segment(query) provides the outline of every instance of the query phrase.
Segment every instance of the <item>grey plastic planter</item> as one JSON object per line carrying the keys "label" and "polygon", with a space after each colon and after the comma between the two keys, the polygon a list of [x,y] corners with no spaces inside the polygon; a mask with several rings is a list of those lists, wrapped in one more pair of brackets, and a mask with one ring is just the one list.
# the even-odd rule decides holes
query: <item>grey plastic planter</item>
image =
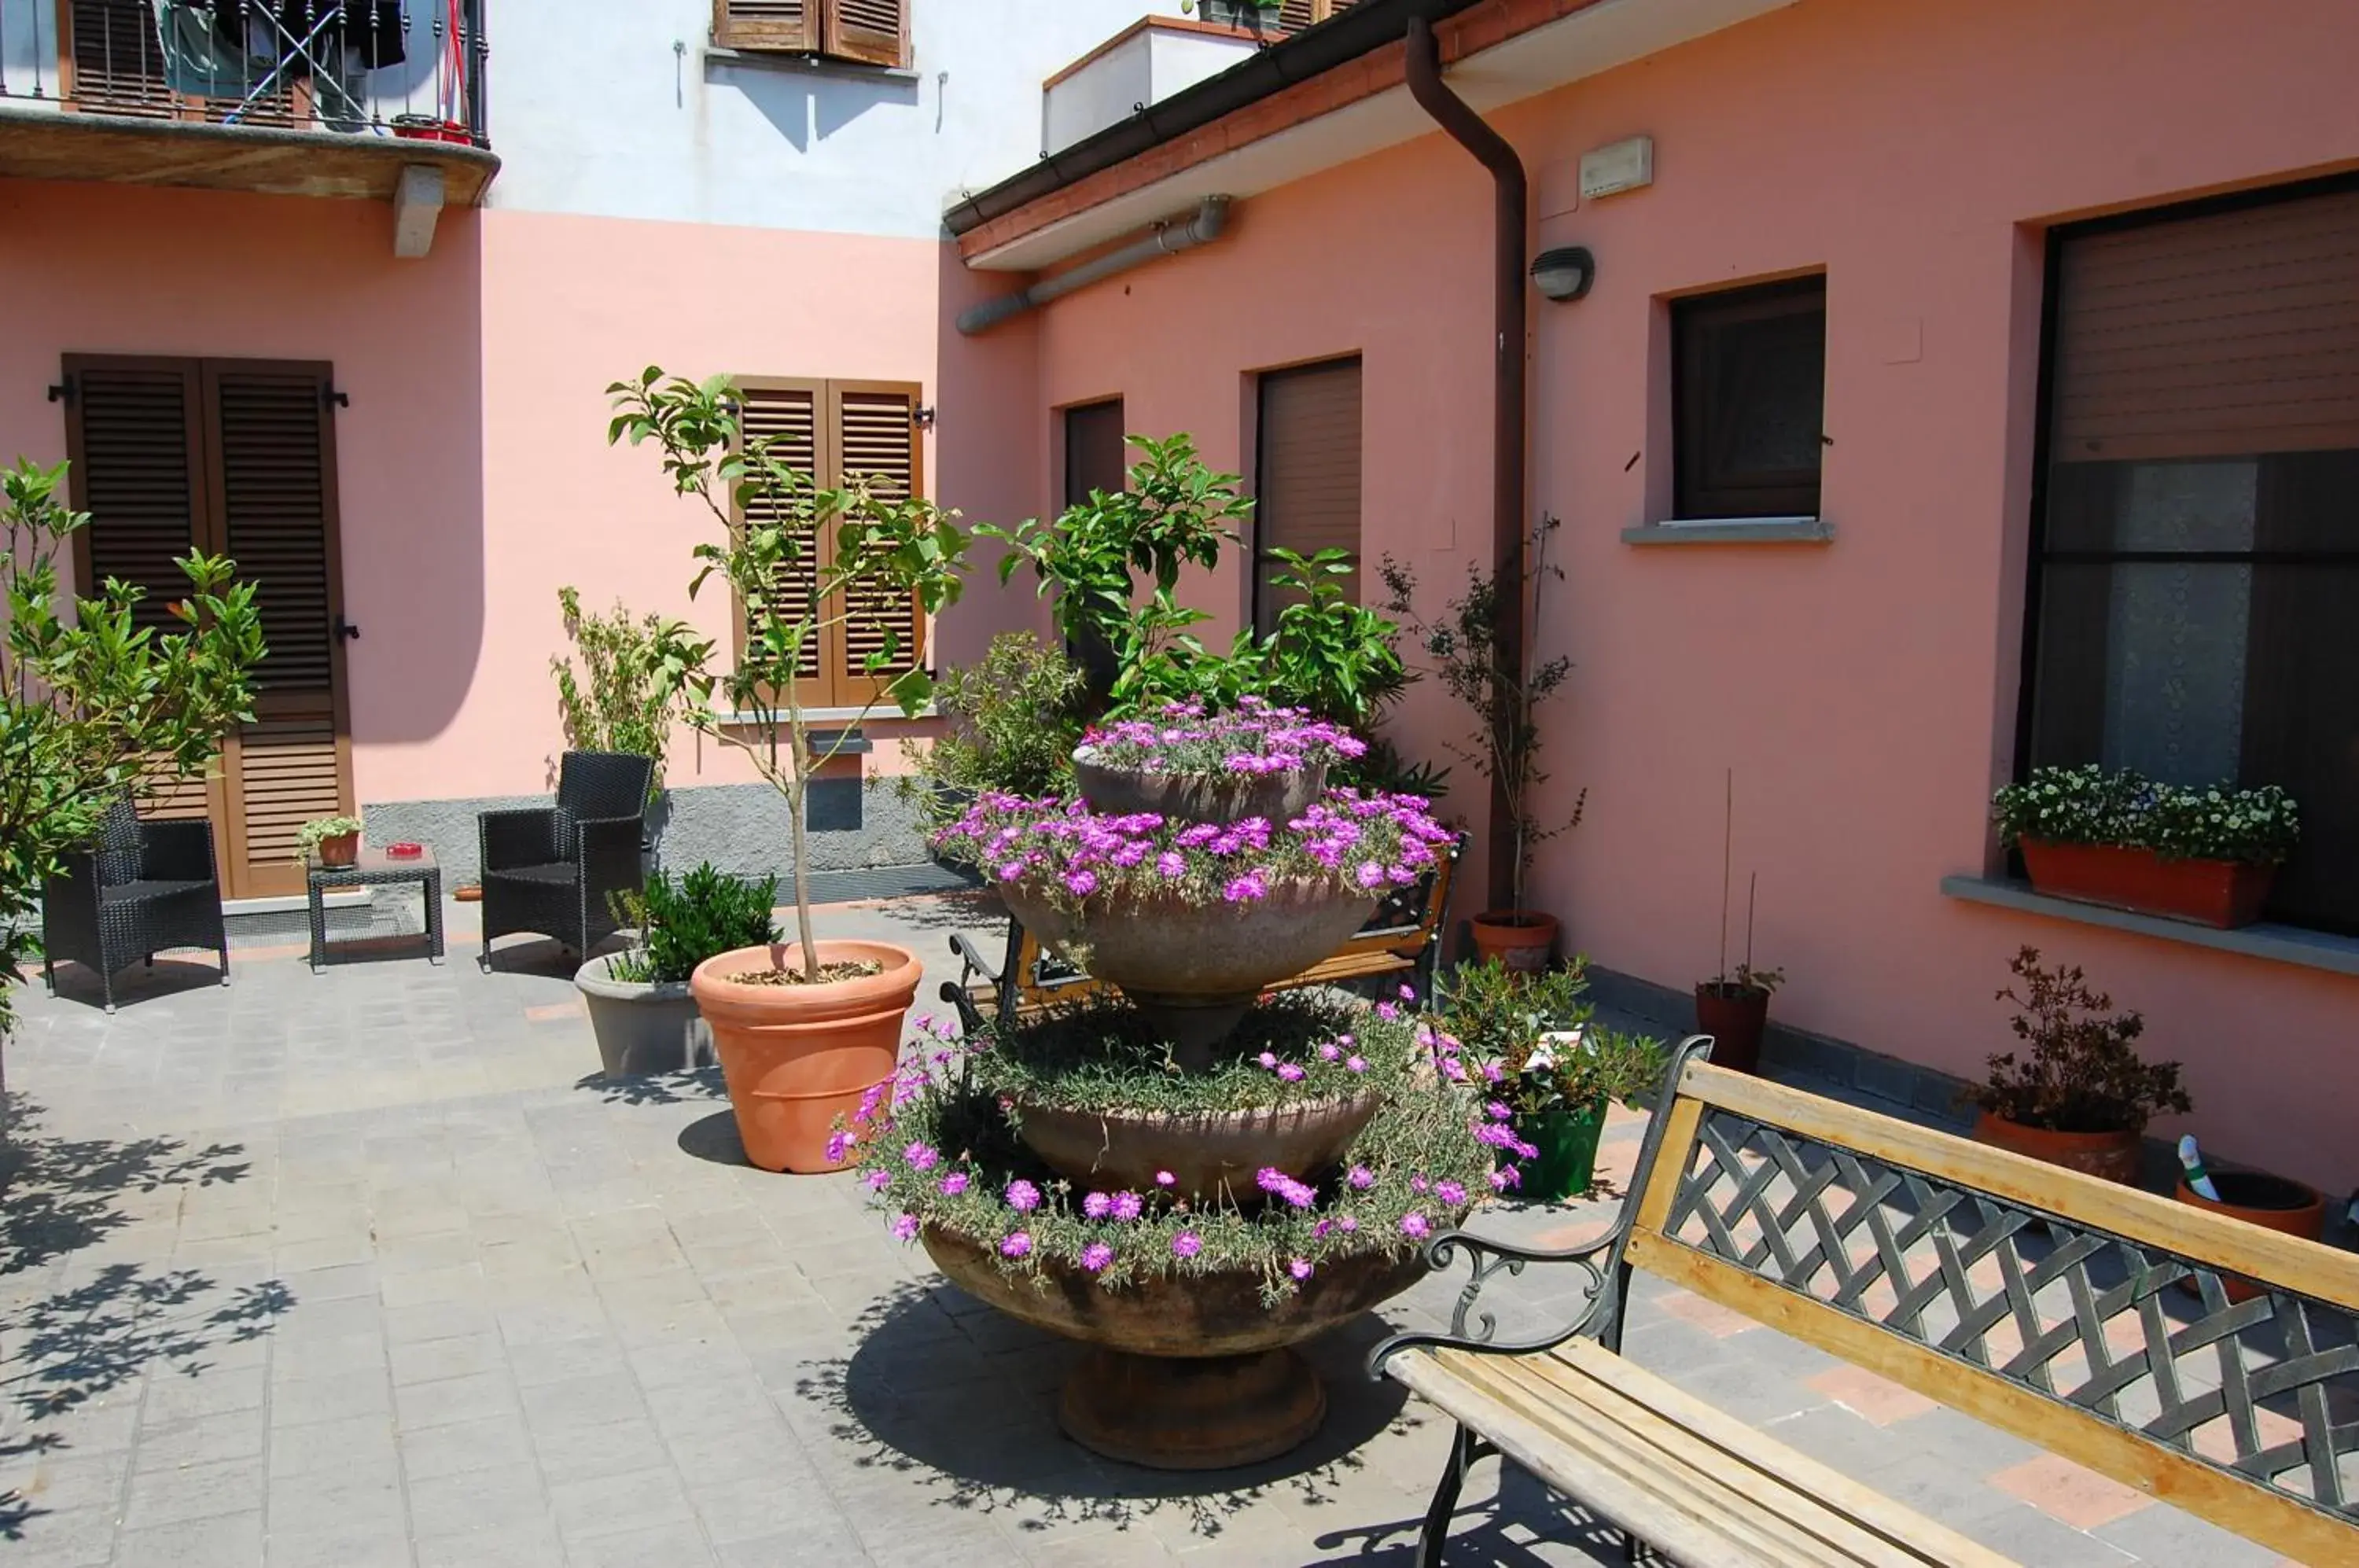
{"label": "grey plastic planter", "polygon": [[712,1060],[711,1034],[686,984],[651,985],[624,983],[612,978],[611,967],[614,954],[590,959],[576,972],[576,985],[582,992],[599,1049],[603,1074],[608,1077],[646,1075],[691,1069]]}

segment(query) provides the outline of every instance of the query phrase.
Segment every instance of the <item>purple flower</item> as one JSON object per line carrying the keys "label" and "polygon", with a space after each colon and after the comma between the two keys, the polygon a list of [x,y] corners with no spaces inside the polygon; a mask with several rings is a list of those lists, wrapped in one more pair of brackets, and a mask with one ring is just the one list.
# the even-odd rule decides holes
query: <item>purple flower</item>
{"label": "purple flower", "polygon": [[1358,1227],[1358,1222],[1354,1216],[1347,1214],[1339,1217],[1336,1222],[1337,1227],[1346,1233],[1354,1233]]}
{"label": "purple flower", "polygon": [[923,1172],[932,1170],[940,1161],[940,1152],[921,1141],[910,1144],[904,1151],[904,1159],[913,1170]]}
{"label": "purple flower", "polygon": [[890,1185],[893,1179],[889,1171],[878,1170],[870,1172],[865,1179],[867,1186],[873,1191],[882,1191]]}
{"label": "purple flower", "polygon": [[1375,1186],[1376,1179],[1375,1173],[1364,1165],[1353,1165],[1348,1173],[1347,1181],[1354,1189],[1364,1191]]}
{"label": "purple flower", "polygon": [[1413,1192],[1423,1194],[1429,1192],[1430,1183],[1423,1173],[1414,1173],[1410,1179],[1410,1186]]}
{"label": "purple flower", "polygon": [[1539,1152],[1535,1144],[1519,1141],[1515,1146],[1515,1150],[1519,1160],[1529,1160],[1537,1158]]}
{"label": "purple flower", "polygon": [[1041,1201],[1038,1189],[1027,1181],[1017,1179],[1006,1188],[1004,1195],[1006,1203],[1019,1213],[1027,1213],[1037,1208]]}
{"label": "purple flower", "polygon": [[1073,896],[1085,898],[1098,887],[1098,878],[1094,873],[1086,869],[1079,869],[1068,873],[1063,879],[1065,887]]}
{"label": "purple flower", "polygon": [[1267,895],[1266,879],[1259,870],[1245,873],[1231,881],[1223,887],[1223,897],[1227,902],[1237,903],[1256,900]]}
{"label": "purple flower", "polygon": [[839,1130],[832,1134],[825,1147],[825,1158],[828,1164],[842,1164],[847,1158],[853,1143],[852,1134]]}
{"label": "purple flower", "polygon": [[1180,1258],[1191,1258],[1201,1252],[1202,1246],[1201,1238],[1194,1233],[1184,1231],[1175,1236],[1170,1244],[1173,1254]]}
{"label": "purple flower", "polygon": [[1481,1064],[1482,1074],[1485,1082],[1495,1085],[1501,1082],[1504,1076],[1504,1071],[1496,1062],[1487,1062]]}
{"label": "purple flower", "polygon": [[1018,1231],[1010,1234],[1001,1242],[999,1249],[1003,1255],[1011,1258],[1023,1258],[1031,1251],[1032,1240],[1027,1232]]}
{"label": "purple flower", "polygon": [[1413,1239],[1422,1239],[1430,1233],[1431,1225],[1423,1214],[1413,1212],[1403,1216],[1399,1226],[1403,1233]]}
{"label": "purple flower", "polygon": [[1293,1180],[1288,1174],[1274,1167],[1264,1167],[1256,1173],[1256,1183],[1263,1192],[1274,1193],[1279,1192]]}
{"label": "purple flower", "polygon": [[1508,1186],[1520,1183],[1520,1172],[1512,1168],[1495,1170],[1490,1175],[1489,1180],[1495,1191],[1504,1192]]}
{"label": "purple flower", "polygon": [[1126,1222],[1137,1220],[1143,1211],[1143,1201],[1140,1195],[1134,1192],[1125,1191],[1114,1194],[1113,1201],[1113,1216],[1116,1221]]}
{"label": "purple flower", "polygon": [[1277,1059],[1272,1051],[1264,1051],[1256,1059],[1257,1063],[1266,1069],[1274,1070],[1277,1064]]}
{"label": "purple flower", "polygon": [[1466,1193],[1462,1185],[1454,1181],[1445,1180],[1437,1183],[1434,1188],[1434,1195],[1443,1203],[1452,1206],[1462,1206],[1466,1201]]}
{"label": "purple flower", "polygon": [[1383,867],[1375,862],[1364,862],[1354,874],[1354,880],[1361,888],[1374,889],[1384,882],[1385,878]]}
{"label": "purple flower", "polygon": [[1513,1116],[1513,1109],[1503,1102],[1492,1101],[1485,1105],[1486,1114],[1495,1122],[1509,1122]]}
{"label": "purple flower", "polygon": [[1313,1266],[1306,1259],[1298,1257],[1288,1263],[1288,1273],[1297,1281],[1308,1280],[1313,1271]]}
{"label": "purple flower", "polygon": [[1165,851],[1157,859],[1158,871],[1166,878],[1176,878],[1183,875],[1186,869],[1185,858],[1176,851]]}
{"label": "purple flower", "polygon": [[1111,1213],[1113,1206],[1112,1199],[1105,1193],[1093,1191],[1084,1197],[1082,1205],[1085,1215],[1093,1219],[1103,1219]]}
{"label": "purple flower", "polygon": [[1154,1178],[1157,1186],[1168,1189],[1176,1185],[1176,1176],[1169,1170],[1158,1170]]}
{"label": "purple flower", "polygon": [[943,1195],[955,1197],[963,1193],[969,1187],[971,1179],[967,1173],[959,1171],[947,1176],[940,1182],[940,1189]]}
{"label": "purple flower", "polygon": [[906,1212],[897,1215],[891,1225],[890,1230],[895,1238],[905,1243],[913,1240],[919,1233],[919,1222],[914,1214]]}
{"label": "purple flower", "polygon": [[1332,1040],[1321,1044],[1318,1049],[1318,1053],[1322,1060],[1332,1062],[1340,1059],[1342,1052],[1342,1048]]}
{"label": "purple flower", "polygon": [[1315,1224],[1313,1233],[1314,1238],[1322,1240],[1330,1234],[1334,1222],[1328,1220],[1322,1220]]}
{"label": "purple flower", "polygon": [[1399,1016],[1398,1007],[1394,1004],[1388,1001],[1377,1003],[1374,1010],[1379,1018],[1388,1022],[1397,1020]]}
{"label": "purple flower", "polygon": [[1350,1072],[1356,1073],[1362,1073],[1367,1070],[1368,1064],[1363,1057],[1355,1054],[1346,1059],[1345,1065]]}
{"label": "purple flower", "polygon": [[1454,1083],[1463,1083],[1467,1075],[1462,1064],[1455,1058],[1445,1056],[1438,1059],[1438,1066],[1441,1075]]}
{"label": "purple flower", "polygon": [[1114,1248],[1106,1243],[1097,1242],[1086,1246],[1080,1256],[1081,1266],[1086,1270],[1093,1273],[1100,1272],[1110,1264],[1114,1257]]}
{"label": "purple flower", "polygon": [[1293,1062],[1282,1062],[1275,1070],[1277,1077],[1284,1081],[1291,1083],[1302,1081],[1306,1075],[1306,1070],[1301,1066]]}
{"label": "purple flower", "polygon": [[1414,987],[1403,983],[1398,988],[1398,997],[1405,1002],[1414,1002],[1416,998],[1416,993]]}

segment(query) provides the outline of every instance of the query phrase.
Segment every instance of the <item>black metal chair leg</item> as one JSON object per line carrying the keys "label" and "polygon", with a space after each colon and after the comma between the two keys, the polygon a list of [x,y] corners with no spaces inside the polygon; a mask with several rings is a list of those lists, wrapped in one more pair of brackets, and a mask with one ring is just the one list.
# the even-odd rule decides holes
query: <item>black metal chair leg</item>
{"label": "black metal chair leg", "polygon": [[231,983],[230,973],[229,950],[225,940],[217,950],[220,963],[221,974],[220,984],[226,988]]}
{"label": "black metal chair leg", "polygon": [[1456,1429],[1449,1457],[1428,1511],[1415,1562],[1416,1568],[1441,1568],[1445,1546],[1467,1471],[1475,1461],[1493,1449],[1478,1436],[1462,1424]]}
{"label": "black metal chair leg", "polygon": [[57,988],[54,969],[54,961],[45,953],[43,966],[44,979],[48,994],[53,997],[57,993]]}

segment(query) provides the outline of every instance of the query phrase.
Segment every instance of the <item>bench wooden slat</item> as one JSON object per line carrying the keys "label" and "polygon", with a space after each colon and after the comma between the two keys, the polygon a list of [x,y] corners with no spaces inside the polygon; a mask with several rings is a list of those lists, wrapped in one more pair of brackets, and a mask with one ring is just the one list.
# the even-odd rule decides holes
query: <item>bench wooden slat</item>
{"label": "bench wooden slat", "polygon": [[[1687,1419],[1696,1406],[1678,1390],[1626,1363],[1613,1385],[1593,1377],[1579,1361],[1549,1356],[1495,1359],[1448,1349],[1402,1356],[1396,1374],[1420,1394],[1488,1435],[1521,1465],[1615,1520],[1631,1523],[1649,1542],[1684,1563],[1798,1568],[2010,1568],[2009,1561],[1842,1479],[1819,1497],[1806,1489],[1821,1467],[1757,1432],[1740,1449],[1722,1441],[1726,1418],[1712,1412],[1712,1428],[1700,1428]],[[1863,1512],[1850,1511],[1854,1493],[1863,1501]],[[1619,1359],[1592,1345],[1604,1361]]]}
{"label": "bench wooden slat", "polygon": [[[2359,1266],[2349,1254],[2132,1188],[1705,1063],[1688,1068],[1680,1088],[1682,1106],[1699,1102],[1986,1192],[2164,1250],[2359,1312]],[[1666,1161],[1674,1181],[1683,1161]],[[1672,1138],[1665,1149],[1686,1149],[1687,1142]]]}

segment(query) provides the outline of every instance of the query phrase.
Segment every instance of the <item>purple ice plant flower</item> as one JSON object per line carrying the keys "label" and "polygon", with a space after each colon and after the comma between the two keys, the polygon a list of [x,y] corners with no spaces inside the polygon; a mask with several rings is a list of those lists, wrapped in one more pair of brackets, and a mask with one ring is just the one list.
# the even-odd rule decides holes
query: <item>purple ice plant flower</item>
{"label": "purple ice plant flower", "polygon": [[1467,1194],[1462,1185],[1455,1181],[1444,1180],[1435,1184],[1434,1194],[1440,1202],[1451,1206],[1462,1206],[1466,1202]]}
{"label": "purple ice plant flower", "polygon": [[1166,851],[1157,857],[1157,866],[1160,875],[1167,878],[1177,878],[1185,874],[1186,865],[1184,856],[1176,851]]}
{"label": "purple ice plant flower", "polygon": [[1085,1247],[1080,1256],[1081,1266],[1087,1271],[1093,1273],[1100,1272],[1110,1264],[1114,1257],[1114,1248],[1106,1243],[1095,1242]]}
{"label": "purple ice plant flower", "polygon": [[882,1170],[870,1171],[865,1180],[867,1186],[873,1191],[881,1192],[891,1184],[893,1178],[889,1171]]}
{"label": "purple ice plant flower", "polygon": [[1430,1234],[1431,1227],[1430,1223],[1421,1212],[1412,1212],[1404,1215],[1400,1222],[1400,1228],[1403,1234],[1413,1239],[1423,1239]]}
{"label": "purple ice plant flower", "polygon": [[1318,1052],[1321,1060],[1331,1062],[1338,1061],[1342,1053],[1342,1048],[1333,1041],[1327,1041],[1319,1046]]}
{"label": "purple ice plant flower", "polygon": [[1277,1064],[1277,1059],[1272,1051],[1265,1051],[1255,1059],[1258,1064],[1266,1069],[1274,1070]]}
{"label": "purple ice plant flower", "polygon": [[832,1134],[826,1144],[824,1152],[826,1162],[832,1165],[839,1165],[844,1162],[848,1157],[853,1143],[853,1135],[842,1130],[837,1130]]}
{"label": "purple ice plant flower", "polygon": [[1365,1191],[1375,1184],[1376,1178],[1374,1172],[1364,1165],[1354,1165],[1350,1169],[1346,1179],[1350,1186],[1356,1190]]}
{"label": "purple ice plant flower", "polygon": [[1092,1192],[1084,1197],[1082,1206],[1085,1215],[1092,1219],[1104,1219],[1112,1212],[1113,1202],[1109,1195],[1101,1192]]}
{"label": "purple ice plant flower", "polygon": [[1176,1186],[1176,1175],[1168,1170],[1158,1170],[1155,1174],[1154,1180],[1157,1186],[1160,1188],[1169,1189]]}
{"label": "purple ice plant flower", "polygon": [[1336,1222],[1337,1228],[1347,1234],[1356,1232],[1359,1221],[1353,1216],[1347,1214],[1339,1217]]}
{"label": "purple ice plant flower", "polygon": [[1360,887],[1373,890],[1385,881],[1384,868],[1375,861],[1361,863],[1353,876],[1353,879]]}
{"label": "purple ice plant flower", "polygon": [[1502,1082],[1505,1074],[1502,1067],[1496,1062],[1486,1062],[1481,1064],[1481,1073],[1485,1083],[1495,1085]]}
{"label": "purple ice plant flower", "polygon": [[1128,1222],[1137,1220],[1143,1212],[1143,1199],[1136,1192],[1125,1191],[1115,1193],[1113,1199],[1113,1217],[1118,1222]]}
{"label": "purple ice plant flower", "polygon": [[1347,1058],[1344,1064],[1349,1071],[1354,1073],[1363,1073],[1367,1071],[1368,1065],[1366,1060],[1356,1053]]}
{"label": "purple ice plant flower", "polygon": [[913,1214],[905,1212],[897,1215],[891,1225],[890,1231],[896,1239],[906,1243],[915,1239],[919,1230],[919,1222]]}
{"label": "purple ice plant flower", "polygon": [[940,1157],[937,1150],[920,1140],[908,1146],[904,1152],[904,1159],[912,1169],[921,1173],[931,1171],[939,1164]]}
{"label": "purple ice plant flower", "polygon": [[1520,1172],[1513,1168],[1506,1168],[1491,1171],[1489,1180],[1495,1191],[1503,1192],[1509,1186],[1520,1184]]}
{"label": "purple ice plant flower", "polygon": [[1430,1184],[1427,1177],[1422,1173],[1412,1173],[1409,1183],[1412,1191],[1419,1194],[1427,1193],[1430,1188]]}
{"label": "purple ice plant flower", "polygon": [[1005,1237],[999,1247],[1000,1253],[1010,1258],[1022,1258],[1029,1254],[1032,1248],[1032,1240],[1027,1232],[1016,1231]]}
{"label": "purple ice plant flower", "polygon": [[1307,1280],[1313,1271],[1313,1267],[1306,1258],[1295,1258],[1288,1264],[1288,1273],[1297,1282]]}
{"label": "purple ice plant flower", "polygon": [[1512,1120],[1514,1113],[1511,1107],[1503,1102],[1492,1101],[1485,1105],[1486,1115],[1495,1122],[1506,1122]]}
{"label": "purple ice plant flower", "polygon": [[1174,1236],[1170,1244],[1172,1254],[1180,1258],[1192,1258],[1202,1250],[1202,1239],[1193,1232],[1182,1231]]}
{"label": "purple ice plant flower", "polygon": [[971,1181],[970,1176],[962,1171],[955,1171],[942,1179],[940,1184],[940,1190],[944,1196],[955,1197],[966,1192]]}
{"label": "purple ice plant flower", "polygon": [[1306,1069],[1295,1062],[1282,1062],[1275,1070],[1277,1077],[1283,1081],[1290,1083],[1300,1082],[1307,1076]]}
{"label": "purple ice plant flower", "polygon": [[1075,897],[1085,898],[1096,889],[1099,880],[1094,873],[1086,869],[1077,869],[1067,874],[1063,878],[1064,886]]}
{"label": "purple ice plant flower", "polygon": [[1028,1213],[1038,1208],[1041,1200],[1039,1190],[1028,1181],[1019,1179],[1010,1183],[1005,1190],[1004,1196],[1008,1205],[1020,1213]]}
{"label": "purple ice plant flower", "polygon": [[1399,1016],[1399,1009],[1394,1003],[1388,1001],[1376,1003],[1375,1009],[1376,1016],[1387,1022],[1396,1021]]}

